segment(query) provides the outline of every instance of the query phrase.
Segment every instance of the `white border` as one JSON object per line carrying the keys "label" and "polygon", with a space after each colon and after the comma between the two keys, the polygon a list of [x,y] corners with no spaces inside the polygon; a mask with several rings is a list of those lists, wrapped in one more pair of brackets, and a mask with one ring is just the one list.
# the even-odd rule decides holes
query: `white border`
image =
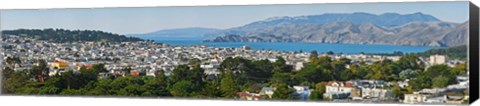
{"label": "white border", "polygon": [[[42,105],[55,106],[84,106],[88,104],[95,105],[118,106],[154,106],[163,105],[186,106],[252,106],[250,105],[259,106],[315,106],[324,105],[328,106],[332,105],[343,106],[348,106],[352,105],[359,106],[365,105],[366,106],[401,106],[409,104],[372,104],[350,103],[326,103],[304,102],[271,102],[261,101],[263,102],[255,101],[252,102],[248,101],[233,101],[211,100],[183,100],[161,99],[140,99],[118,98],[102,98],[80,97],[56,97],[34,96],[0,96],[0,106],[28,106],[37,105],[44,106]],[[433,1],[431,0],[344,0],[340,1],[330,0],[300,0],[252,0],[0,0],[0,9],[40,9],[63,8],[89,8],[112,7],[140,7],[145,6],[149,7],[158,6],[196,6],[219,5],[232,5],[277,4],[290,4],[313,3],[353,3],[376,2],[402,2],[425,1]],[[480,0],[470,0],[476,4],[480,6]],[[433,0],[436,1],[466,1],[464,0]],[[474,105],[479,103],[476,102]]]}
{"label": "white border", "polygon": [[291,4],[314,3],[354,3],[377,2],[401,2],[436,1],[468,1],[466,0],[340,0],[279,0],[0,0],[0,9],[34,9],[57,8],[87,8],[110,7],[140,7],[165,6],[191,6],[224,5],[244,5],[267,4]]}

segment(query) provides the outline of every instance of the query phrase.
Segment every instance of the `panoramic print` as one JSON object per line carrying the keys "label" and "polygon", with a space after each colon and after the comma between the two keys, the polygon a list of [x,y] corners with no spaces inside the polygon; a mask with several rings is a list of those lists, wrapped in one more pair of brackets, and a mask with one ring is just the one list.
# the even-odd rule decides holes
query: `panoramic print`
{"label": "panoramic print", "polygon": [[316,4],[272,5],[218,6],[113,8],[16,10],[2,10],[0,18],[2,59],[1,76],[1,95],[108,97],[229,100],[256,101],[335,102],[365,103],[447,104],[468,104],[469,88],[467,44],[469,31],[469,2],[420,2],[386,3]]}

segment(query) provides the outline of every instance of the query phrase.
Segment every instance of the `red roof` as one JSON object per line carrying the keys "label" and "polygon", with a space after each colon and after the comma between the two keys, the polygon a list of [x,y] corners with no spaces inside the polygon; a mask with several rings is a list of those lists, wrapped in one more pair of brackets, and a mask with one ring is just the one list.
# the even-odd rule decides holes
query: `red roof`
{"label": "red roof", "polygon": [[354,83],[349,81],[345,82],[337,81],[330,81],[326,84],[329,86],[333,86],[334,82],[335,83],[339,84],[340,87],[353,87],[354,85]]}
{"label": "red roof", "polygon": [[243,92],[238,92],[237,95],[241,97],[244,97],[251,96],[249,93]]}
{"label": "red roof", "polygon": [[135,70],[133,70],[129,73],[134,76],[139,76],[139,72]]}
{"label": "red roof", "polygon": [[93,65],[91,64],[88,64],[84,65],[86,69],[87,68],[90,69],[88,68],[93,68]]}
{"label": "red roof", "polygon": [[238,92],[237,95],[242,98],[245,98],[250,97],[259,99],[262,97],[258,95],[253,95],[247,92]]}
{"label": "red roof", "polygon": [[346,84],[343,86],[348,87],[353,87],[354,85],[354,83],[349,81],[344,83]]}
{"label": "red roof", "polygon": [[342,85],[344,83],[340,81],[330,81],[326,84],[329,86],[331,86],[335,83],[339,83],[337,84]]}

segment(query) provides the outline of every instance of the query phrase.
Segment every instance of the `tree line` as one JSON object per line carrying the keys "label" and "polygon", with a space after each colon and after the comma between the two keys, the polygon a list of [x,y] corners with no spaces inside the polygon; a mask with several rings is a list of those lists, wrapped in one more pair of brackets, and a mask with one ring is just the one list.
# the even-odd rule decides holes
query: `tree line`
{"label": "tree line", "polygon": [[76,30],[58,29],[54,29],[50,28],[48,29],[24,29],[10,30],[6,30],[2,31],[3,34],[8,35],[14,35],[22,37],[26,37],[35,39],[42,40],[59,43],[72,42],[85,42],[89,41],[102,42],[124,42],[143,41],[142,39],[133,37],[128,37],[124,35],[115,34],[113,33],[94,30]]}
{"label": "tree line", "polygon": [[[467,47],[469,46],[465,45],[458,45],[460,46],[455,46],[444,48],[435,48],[424,51],[425,52],[413,53],[419,56],[425,57],[433,55],[445,55],[447,56],[451,59],[455,59],[466,60],[467,58],[467,51],[468,53]],[[362,54],[375,55],[392,56],[401,56],[409,53],[404,53],[400,51],[395,51],[392,53],[360,53]]]}

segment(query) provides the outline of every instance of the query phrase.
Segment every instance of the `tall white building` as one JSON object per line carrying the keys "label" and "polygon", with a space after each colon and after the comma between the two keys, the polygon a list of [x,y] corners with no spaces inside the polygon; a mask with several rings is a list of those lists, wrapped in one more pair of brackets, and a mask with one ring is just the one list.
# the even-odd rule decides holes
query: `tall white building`
{"label": "tall white building", "polygon": [[447,63],[447,56],[443,55],[434,55],[430,56],[430,63],[429,61],[430,65],[445,64]]}

